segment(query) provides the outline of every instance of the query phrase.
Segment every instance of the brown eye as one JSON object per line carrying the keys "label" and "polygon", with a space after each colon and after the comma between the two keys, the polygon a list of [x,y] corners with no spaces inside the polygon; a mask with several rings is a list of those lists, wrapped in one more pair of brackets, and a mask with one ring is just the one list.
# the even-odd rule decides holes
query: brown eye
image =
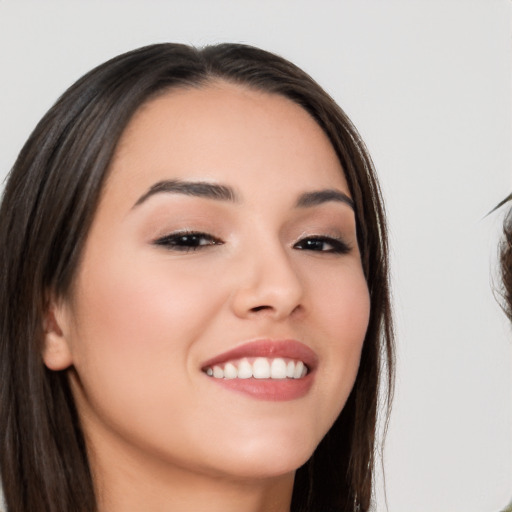
{"label": "brown eye", "polygon": [[338,254],[346,254],[352,249],[343,240],[330,237],[319,237],[311,237],[305,238],[297,242],[294,246],[295,249]]}
{"label": "brown eye", "polygon": [[181,232],[170,234],[158,239],[154,243],[155,245],[162,246],[175,251],[193,251],[210,246],[223,244],[222,241],[206,233],[196,232]]}

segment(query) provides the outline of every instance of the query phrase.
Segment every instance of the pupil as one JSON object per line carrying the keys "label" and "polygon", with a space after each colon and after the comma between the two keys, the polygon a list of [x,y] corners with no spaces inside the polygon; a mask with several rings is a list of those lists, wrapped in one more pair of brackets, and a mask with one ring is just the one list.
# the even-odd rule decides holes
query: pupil
{"label": "pupil", "polygon": [[181,238],[181,244],[186,245],[197,245],[198,241],[198,240],[197,236],[194,236],[186,235]]}

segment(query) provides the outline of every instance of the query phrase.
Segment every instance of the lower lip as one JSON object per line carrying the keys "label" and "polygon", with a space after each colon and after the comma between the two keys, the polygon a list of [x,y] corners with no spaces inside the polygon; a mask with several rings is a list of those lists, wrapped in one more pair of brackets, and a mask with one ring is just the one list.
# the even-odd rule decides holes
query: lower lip
{"label": "lower lip", "polygon": [[298,399],[306,395],[312,386],[314,377],[313,373],[309,373],[304,377],[300,379],[219,379],[208,377],[207,378],[224,387],[232,391],[241,393],[256,399],[270,401],[286,401]]}

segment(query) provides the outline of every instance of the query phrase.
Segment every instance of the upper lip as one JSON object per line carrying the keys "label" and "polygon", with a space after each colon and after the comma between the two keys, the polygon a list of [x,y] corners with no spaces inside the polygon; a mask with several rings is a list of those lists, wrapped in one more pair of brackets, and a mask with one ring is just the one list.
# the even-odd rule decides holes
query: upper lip
{"label": "upper lip", "polygon": [[305,344],[293,339],[277,340],[260,339],[245,343],[218,355],[206,361],[202,365],[203,369],[224,363],[233,360],[248,357],[285,358],[303,361],[310,371],[316,367],[318,358],[315,352]]}

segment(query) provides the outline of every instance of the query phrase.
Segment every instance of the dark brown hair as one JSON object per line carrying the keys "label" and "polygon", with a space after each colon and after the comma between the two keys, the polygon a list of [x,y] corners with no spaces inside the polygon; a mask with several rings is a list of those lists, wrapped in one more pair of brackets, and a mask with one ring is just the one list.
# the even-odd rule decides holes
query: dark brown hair
{"label": "dark brown hair", "polygon": [[[503,224],[503,237],[500,243],[500,269],[502,285],[502,307],[508,318],[512,323],[512,208],[510,208],[505,216]],[[500,203],[496,208],[508,202],[512,201],[512,193],[507,198]]]}
{"label": "dark brown hair", "polygon": [[[253,47],[226,43],[199,49],[171,43],[148,46],[119,56],[90,71],[69,88],[38,124],[19,155],[6,184],[0,214],[0,467],[8,512],[95,512],[96,502],[82,431],[68,383],[67,373],[49,371],[42,362],[43,321],[48,291],[62,297],[69,296],[80,257],[116,145],[129,120],[141,105],[162,92],[177,87],[198,87],[219,79],[287,97],[308,111],[328,136],[342,164],[355,205],[358,238],[362,262],[371,297],[371,314],[355,385],[341,414],[307,463],[297,471],[292,502],[292,511],[367,511],[370,507],[376,452],[377,411],[382,405],[387,421],[393,388],[394,360],[388,272],[388,251],[384,209],[373,165],[360,136],[342,110],[306,73],[282,58]],[[379,404],[379,384],[384,375],[387,386],[387,403]]]}

